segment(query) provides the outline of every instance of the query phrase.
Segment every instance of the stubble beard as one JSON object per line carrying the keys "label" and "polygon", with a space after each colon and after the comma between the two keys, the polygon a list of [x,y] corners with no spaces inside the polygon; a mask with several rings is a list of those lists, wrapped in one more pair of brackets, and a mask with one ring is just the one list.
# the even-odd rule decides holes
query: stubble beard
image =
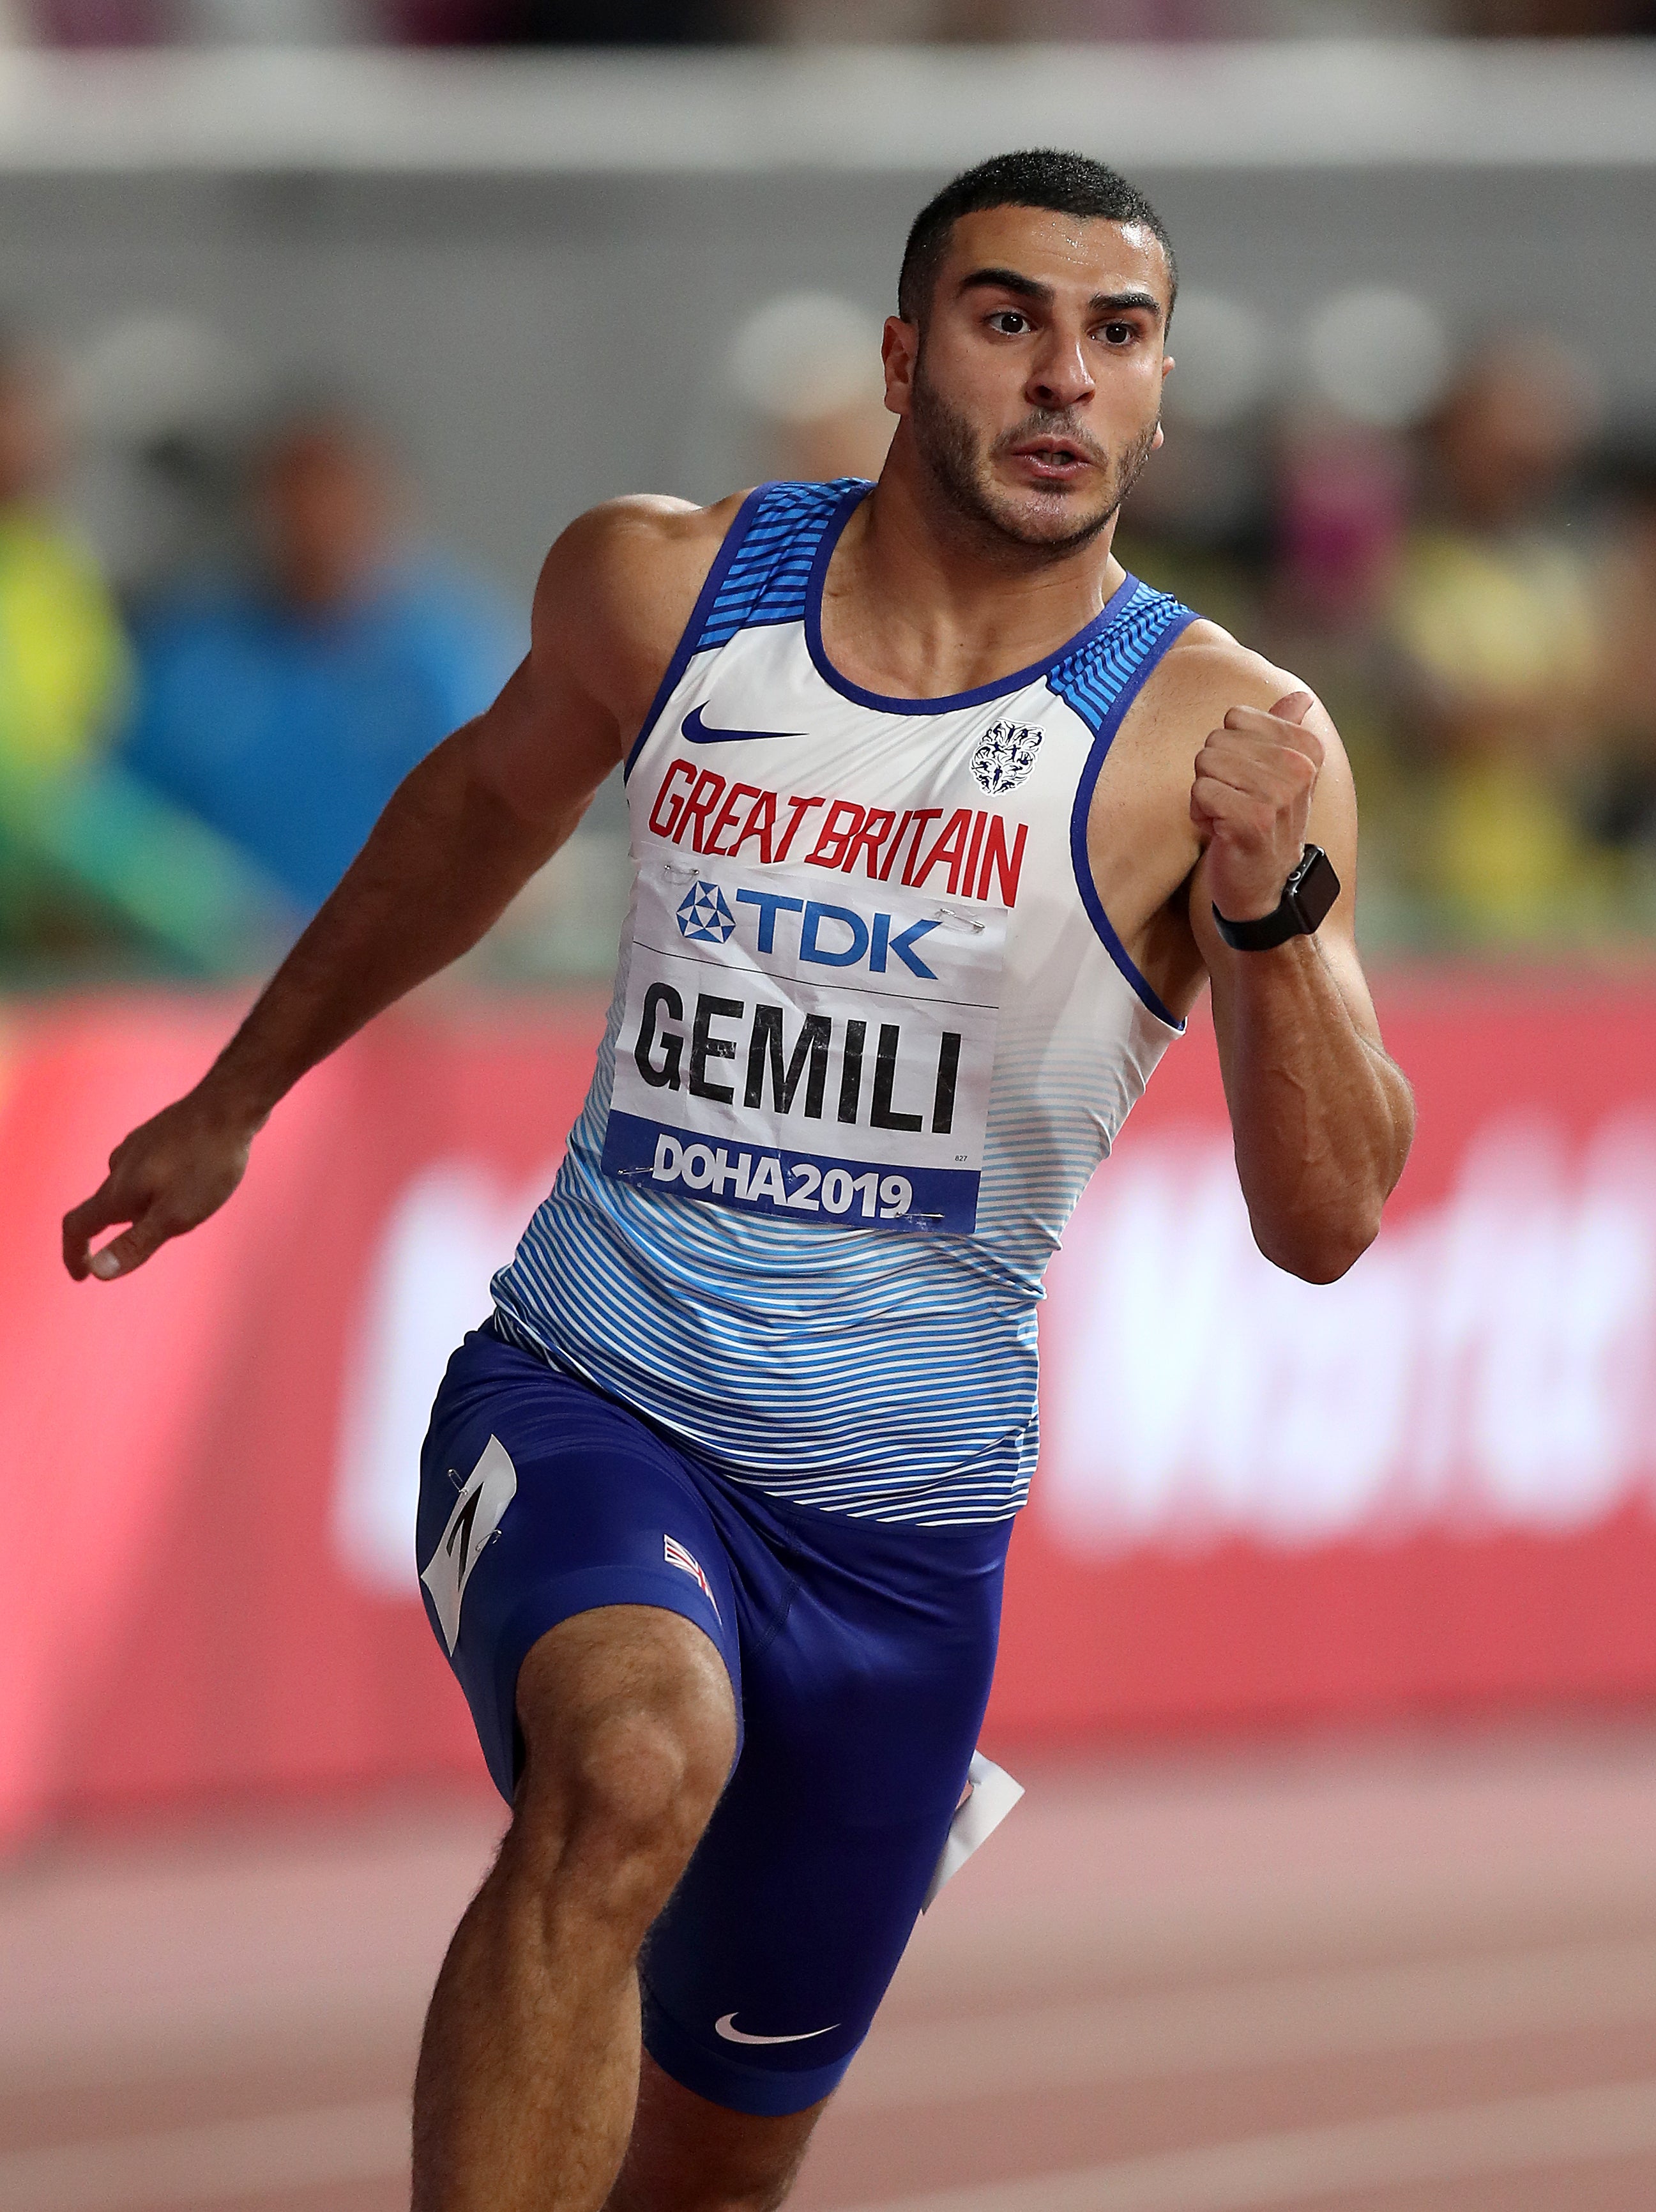
{"label": "stubble beard", "polygon": [[[1060,411],[1033,410],[1022,424],[986,447],[967,418],[950,406],[925,375],[923,354],[914,368],[909,421],[916,447],[940,495],[955,516],[980,535],[989,535],[1010,553],[1014,547],[1040,557],[1058,560],[1094,540],[1114,518],[1143,469],[1153,447],[1157,425],[1153,422],[1122,452],[1111,457]],[[996,452],[1041,435],[1072,439],[1108,473],[1108,490],[1103,504],[1071,528],[1056,532],[1040,525],[1040,508],[1033,514],[996,489],[990,470]],[[1066,495],[1055,491],[1044,496],[1048,516],[1062,512],[1057,502]]]}

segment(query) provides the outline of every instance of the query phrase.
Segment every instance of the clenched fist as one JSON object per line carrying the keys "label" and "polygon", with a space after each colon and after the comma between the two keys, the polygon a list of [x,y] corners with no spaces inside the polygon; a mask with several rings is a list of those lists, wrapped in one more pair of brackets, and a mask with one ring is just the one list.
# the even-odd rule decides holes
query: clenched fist
{"label": "clenched fist", "polygon": [[1230,708],[1222,726],[1210,734],[1196,758],[1189,812],[1206,845],[1201,868],[1202,891],[1229,921],[1254,920],[1273,913],[1305,845],[1311,800],[1325,755],[1322,743],[1303,721],[1316,702],[1310,693],[1299,690],[1277,702],[1269,711],[1246,707]]}

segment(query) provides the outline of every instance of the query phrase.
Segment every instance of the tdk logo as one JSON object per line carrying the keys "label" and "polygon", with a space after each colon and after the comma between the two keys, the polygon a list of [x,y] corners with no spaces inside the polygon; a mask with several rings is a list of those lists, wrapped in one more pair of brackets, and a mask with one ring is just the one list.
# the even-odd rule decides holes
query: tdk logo
{"label": "tdk logo", "polygon": [[[761,890],[737,889],[734,895],[737,907],[757,909],[754,945],[759,955],[776,954],[778,930],[798,931],[797,956],[799,963],[846,969],[865,963],[870,973],[886,973],[895,959],[919,978],[935,981],[936,974],[915,950],[920,939],[940,925],[936,919],[921,919],[893,934],[893,916],[880,911],[866,916],[847,907]],[[678,929],[688,940],[723,944],[737,928],[737,919],[719,885],[701,878],[676,909]]]}
{"label": "tdk logo", "polygon": [[676,923],[682,936],[693,941],[723,943],[735,930],[735,921],[720,889],[715,884],[700,880],[687,895],[676,910]]}

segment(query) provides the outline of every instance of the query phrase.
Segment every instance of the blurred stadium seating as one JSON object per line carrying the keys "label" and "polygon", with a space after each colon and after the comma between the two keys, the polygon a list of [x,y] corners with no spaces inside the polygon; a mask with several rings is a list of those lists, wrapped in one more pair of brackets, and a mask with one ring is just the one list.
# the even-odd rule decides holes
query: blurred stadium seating
{"label": "blurred stadium seating", "polygon": [[[1656,741],[1647,683],[1655,631],[1649,520],[1656,397],[1636,265],[1652,214],[1656,103],[1651,48],[1326,42],[1316,46],[1073,49],[1056,70],[1034,49],[538,59],[282,52],[10,57],[15,100],[0,121],[0,296],[61,368],[70,434],[52,500],[143,634],[147,610],[261,565],[252,466],[261,422],[297,390],[341,392],[387,424],[411,464],[423,533],[522,607],[545,544],[584,505],[638,484],[706,499],[755,475],[877,467],[884,423],[869,363],[908,211],[939,173],[1011,137],[1067,137],[1115,157],[1162,204],[1182,256],[1168,438],[1126,511],[1123,556],[1317,683],[1349,736],[1367,822],[1363,927],[1372,951],[1636,949],[1656,932]],[[0,748],[13,829],[33,858],[0,861],[0,971],[20,978],[255,968],[282,927],[283,895],[260,853],[120,753],[122,714],[144,715],[112,692],[84,745],[116,747],[99,785],[120,833],[57,820],[88,805],[82,772],[48,805],[49,773],[9,726]],[[609,845],[563,862],[475,964],[507,976],[599,973],[619,915],[592,887],[613,878],[618,811],[606,798],[586,831]],[[203,920],[133,883],[203,884]],[[3,505],[39,517],[42,485]],[[193,867],[166,858],[193,836]]]}

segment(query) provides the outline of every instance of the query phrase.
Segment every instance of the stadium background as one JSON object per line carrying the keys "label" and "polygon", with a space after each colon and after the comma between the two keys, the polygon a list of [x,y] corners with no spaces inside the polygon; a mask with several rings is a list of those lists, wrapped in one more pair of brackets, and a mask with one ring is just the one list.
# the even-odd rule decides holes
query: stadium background
{"label": "stadium background", "polygon": [[192,1080],[307,898],[152,716],[176,635],[280,571],[277,443],[376,509],[385,562],[420,556],[489,649],[507,653],[547,539],[593,499],[644,485],[700,499],[755,476],[874,465],[882,426],[865,368],[912,209],[949,170],[1005,143],[1069,142],[1117,160],[1158,202],[1182,258],[1169,445],[1129,511],[1123,553],[1317,681],[1351,736],[1367,824],[1364,939],[1390,1040],[1419,1087],[1422,1138],[1379,1246],[1332,1291],[1288,1285],[1253,1255],[1234,1185],[1210,1034],[1193,1022],[1077,1216],[1045,1314],[1044,1462],[1015,1559],[990,1743],[1031,1796],[927,1923],[805,2186],[811,2203],[1030,2207],[1643,2205],[1656,2179],[1656,473],[1647,246],[1656,209],[1656,64],[1636,12],[1131,9],[615,16],[636,53],[525,51],[591,32],[558,20],[64,1],[21,19],[0,66],[0,1362],[9,1449],[0,1689],[0,2200],[30,2208],[396,2203],[408,2045],[439,1949],[499,1822],[406,1572],[411,1454],[434,1375],[552,1166],[586,1078],[622,893],[614,794],[477,955],[313,1076],[270,1125],[236,1206],[127,1285],[75,1290],[57,1268],[55,1224],[124,1128]]}

